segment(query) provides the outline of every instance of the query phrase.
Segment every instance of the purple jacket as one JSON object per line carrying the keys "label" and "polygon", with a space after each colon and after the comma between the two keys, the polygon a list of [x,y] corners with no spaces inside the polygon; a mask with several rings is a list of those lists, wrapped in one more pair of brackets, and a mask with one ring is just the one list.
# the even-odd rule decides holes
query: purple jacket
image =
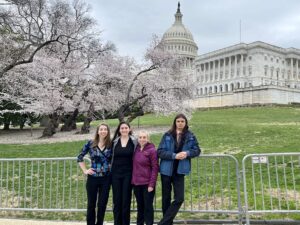
{"label": "purple jacket", "polygon": [[145,148],[141,151],[140,145],[138,145],[133,155],[133,165],[132,180],[132,184],[137,185],[148,185],[148,187],[155,187],[159,168],[158,162],[158,158],[156,150],[154,144],[150,143],[148,143],[143,147]]}

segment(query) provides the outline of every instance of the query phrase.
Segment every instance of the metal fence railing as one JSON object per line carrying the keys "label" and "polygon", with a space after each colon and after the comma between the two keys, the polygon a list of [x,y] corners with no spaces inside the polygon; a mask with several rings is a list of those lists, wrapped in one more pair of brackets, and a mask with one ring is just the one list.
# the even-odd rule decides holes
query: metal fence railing
{"label": "metal fence railing", "polygon": [[5,210],[14,211],[18,210],[27,211],[84,211],[86,208],[85,179],[74,157],[68,158],[29,158],[7,159],[0,159],[0,210]]}
{"label": "metal fence railing", "polygon": [[[185,200],[180,212],[187,215],[194,214],[193,218],[197,218],[199,213],[204,214],[230,215],[226,220],[240,224],[250,224],[250,216],[260,213],[299,213],[300,203],[300,153],[262,154],[244,156],[242,163],[242,173],[240,173],[238,161],[233,155],[202,155],[192,160],[192,173],[185,178]],[[30,158],[0,159],[0,211],[9,211],[80,212],[86,212],[86,191],[85,187],[86,179],[73,156],[68,158]],[[161,212],[161,187],[160,178],[158,178],[154,205],[156,212]],[[112,199],[110,195],[107,210],[112,212]],[[136,205],[133,196],[132,211],[136,211]],[[242,182],[243,189],[239,190]],[[241,174],[244,179],[239,179]]]}
{"label": "metal fence railing", "polygon": [[246,220],[247,224],[250,224],[249,216],[252,214],[273,213],[300,213],[300,153],[269,153],[267,154],[253,154],[245,156],[242,162],[243,170],[243,178],[245,206]]}

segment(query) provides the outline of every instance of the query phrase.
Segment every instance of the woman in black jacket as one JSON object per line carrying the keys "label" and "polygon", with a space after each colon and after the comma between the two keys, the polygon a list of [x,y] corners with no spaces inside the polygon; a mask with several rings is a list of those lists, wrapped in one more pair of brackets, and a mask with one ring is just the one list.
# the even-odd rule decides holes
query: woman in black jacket
{"label": "woman in black jacket", "polygon": [[113,200],[113,207],[114,221],[114,225],[130,225],[130,213],[131,197],[132,187],[131,183],[132,173],[132,161],[133,153],[135,149],[137,144],[137,140],[132,136],[132,132],[129,124],[125,122],[121,122],[118,126],[115,133],[113,140],[112,147],[112,178]]}

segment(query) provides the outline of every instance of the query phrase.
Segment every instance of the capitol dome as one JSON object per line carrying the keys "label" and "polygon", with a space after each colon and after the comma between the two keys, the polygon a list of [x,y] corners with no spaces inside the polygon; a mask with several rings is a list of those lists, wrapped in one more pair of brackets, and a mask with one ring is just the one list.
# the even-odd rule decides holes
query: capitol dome
{"label": "capitol dome", "polygon": [[195,58],[197,56],[197,52],[198,48],[195,42],[194,41],[192,33],[183,25],[182,20],[182,16],[183,16],[180,11],[180,3],[178,3],[178,6],[177,11],[175,15],[175,21],[173,25],[164,33],[162,40],[165,46],[165,49],[171,52],[173,52],[177,54],[186,58],[187,58],[187,62],[188,63],[190,68],[192,62]]}

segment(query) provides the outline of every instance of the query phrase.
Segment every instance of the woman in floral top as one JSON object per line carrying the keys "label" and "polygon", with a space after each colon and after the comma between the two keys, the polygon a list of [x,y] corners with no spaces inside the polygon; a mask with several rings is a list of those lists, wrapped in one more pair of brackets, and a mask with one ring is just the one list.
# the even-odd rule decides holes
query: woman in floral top
{"label": "woman in floral top", "polygon": [[[111,184],[111,177],[110,173],[111,163],[111,153],[110,144],[111,146],[110,131],[108,125],[104,124],[100,124],[97,128],[95,135],[94,140],[88,141],[84,146],[80,154],[78,155],[77,160],[84,174],[88,175],[86,186],[88,202],[87,211],[87,225],[103,225],[104,216],[109,196],[109,192]],[[89,154],[91,162],[91,168],[87,169],[84,160],[84,155]],[[95,211],[97,198],[98,199],[97,208],[97,223],[96,220]]]}

